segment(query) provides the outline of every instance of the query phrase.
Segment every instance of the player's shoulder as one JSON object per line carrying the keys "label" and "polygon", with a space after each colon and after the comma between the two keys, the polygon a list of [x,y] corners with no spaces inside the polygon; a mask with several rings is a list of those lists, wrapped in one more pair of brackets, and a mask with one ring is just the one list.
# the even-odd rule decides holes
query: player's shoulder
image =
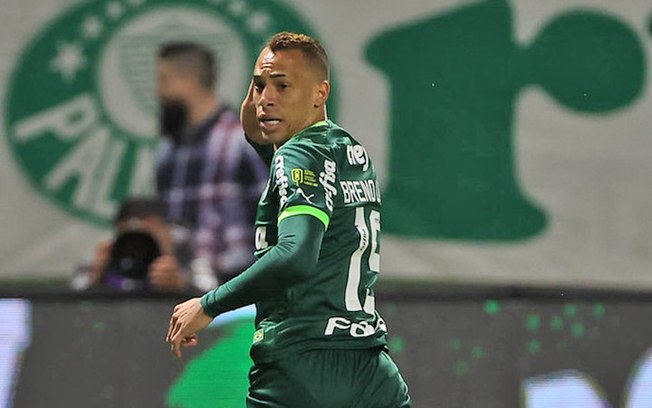
{"label": "player's shoulder", "polygon": [[324,143],[328,144],[332,146],[345,145],[351,145],[349,144],[357,143],[348,130],[329,120],[327,120],[325,125],[320,129],[321,131],[320,136],[324,138]]}
{"label": "player's shoulder", "polygon": [[294,136],[279,149],[280,153],[285,155],[306,154],[312,155],[317,154],[331,156],[344,146],[357,143],[346,130],[328,119],[317,123]]}

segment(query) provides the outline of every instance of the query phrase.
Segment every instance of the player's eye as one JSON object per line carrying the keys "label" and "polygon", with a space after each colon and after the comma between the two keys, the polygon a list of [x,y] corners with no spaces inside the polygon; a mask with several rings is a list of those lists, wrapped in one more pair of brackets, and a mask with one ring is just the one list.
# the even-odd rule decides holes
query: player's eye
{"label": "player's eye", "polygon": [[264,88],[264,84],[261,82],[255,82],[254,84],[254,88],[257,92],[261,93]]}

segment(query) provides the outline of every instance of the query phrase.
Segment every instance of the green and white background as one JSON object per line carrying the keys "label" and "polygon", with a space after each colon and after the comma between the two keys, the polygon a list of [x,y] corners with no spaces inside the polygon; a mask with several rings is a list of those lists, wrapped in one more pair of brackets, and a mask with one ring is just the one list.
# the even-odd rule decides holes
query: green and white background
{"label": "green and white background", "polygon": [[[652,4],[647,0],[432,0],[186,0],[0,0],[0,281],[68,279],[76,263],[90,255],[95,242],[110,235],[109,219],[122,197],[150,191],[155,145],[154,55],[157,45],[171,39],[191,39],[205,43],[223,55],[221,92],[229,103],[238,106],[260,46],[271,33],[285,29],[308,32],[323,40],[332,57],[334,90],[328,112],[363,142],[375,160],[384,190],[382,277],[416,282],[652,289],[652,116]],[[416,407],[651,407],[650,302],[644,295],[584,295],[550,291],[547,296],[510,295],[511,288],[493,288],[481,293],[379,293],[379,308],[390,325],[390,348],[409,384]],[[172,359],[161,337],[174,299],[156,300],[28,296],[0,301],[0,402],[16,406],[173,407],[242,406],[249,363],[246,353],[253,329],[250,314],[235,315],[206,332],[199,348],[189,351],[182,364]]]}
{"label": "green and white background", "polygon": [[643,0],[398,1],[394,0],[317,1],[205,0],[0,0],[0,279],[68,278],[77,262],[91,253],[94,243],[110,234],[108,219],[122,197],[150,191],[155,144],[154,58],[156,46],[165,40],[183,38],[203,41],[223,54],[221,91],[228,102],[238,105],[260,45],[271,33],[283,29],[306,31],[321,39],[332,57],[334,89],[330,114],[364,143],[375,160],[384,190],[383,275],[388,278],[438,282],[556,285],[620,288],[652,288],[652,96],[649,79],[652,62],[652,4]]}

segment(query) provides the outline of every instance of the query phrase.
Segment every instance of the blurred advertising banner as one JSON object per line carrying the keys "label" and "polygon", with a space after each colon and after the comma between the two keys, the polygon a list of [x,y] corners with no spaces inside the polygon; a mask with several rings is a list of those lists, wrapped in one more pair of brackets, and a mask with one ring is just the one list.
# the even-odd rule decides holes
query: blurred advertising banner
{"label": "blurred advertising banner", "polygon": [[[450,298],[438,296],[417,299],[389,294],[382,298],[382,312],[390,328],[389,348],[407,382],[416,407],[515,408],[648,408],[652,405],[652,328],[648,323],[652,310],[649,300],[588,296],[582,299],[536,298],[491,298],[489,294]],[[173,302],[169,300],[105,299],[51,299],[0,299],[0,312],[12,311],[15,317],[0,327],[0,374],[0,406],[17,408],[72,407],[116,408],[120,407],[159,408],[243,407],[248,387],[248,372],[252,363],[248,353],[254,333],[252,314],[244,310],[226,316],[201,334],[198,348],[185,349],[182,359],[175,359],[163,340]]]}
{"label": "blurred advertising banner", "polygon": [[155,55],[157,47],[169,40],[193,40],[208,45],[221,56],[219,90],[225,102],[239,107],[258,51],[271,34],[284,30],[307,32],[321,40],[330,54],[333,71],[329,114],[364,143],[375,162],[383,189],[383,274],[390,278],[436,282],[589,286],[652,289],[652,194],[648,188],[652,179],[652,96],[648,79],[652,60],[652,7],[648,1],[562,0],[407,1],[373,0],[314,2],[307,0],[90,0],[0,0],[0,187],[4,193],[0,197],[0,278],[69,277],[75,263],[90,253],[95,242],[109,233],[111,215],[122,198],[151,191],[157,136],[157,109],[155,95]]}

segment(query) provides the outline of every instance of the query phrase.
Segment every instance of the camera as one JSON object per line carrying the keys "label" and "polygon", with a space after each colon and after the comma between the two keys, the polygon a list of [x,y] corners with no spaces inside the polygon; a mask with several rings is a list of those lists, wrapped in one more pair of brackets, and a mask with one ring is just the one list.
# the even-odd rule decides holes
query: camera
{"label": "camera", "polygon": [[109,256],[109,260],[105,269],[102,281],[105,286],[123,291],[148,291],[147,276],[149,267],[155,259],[161,256],[162,252],[159,245],[153,236],[146,232],[133,230],[124,232],[117,236],[112,245]]}

